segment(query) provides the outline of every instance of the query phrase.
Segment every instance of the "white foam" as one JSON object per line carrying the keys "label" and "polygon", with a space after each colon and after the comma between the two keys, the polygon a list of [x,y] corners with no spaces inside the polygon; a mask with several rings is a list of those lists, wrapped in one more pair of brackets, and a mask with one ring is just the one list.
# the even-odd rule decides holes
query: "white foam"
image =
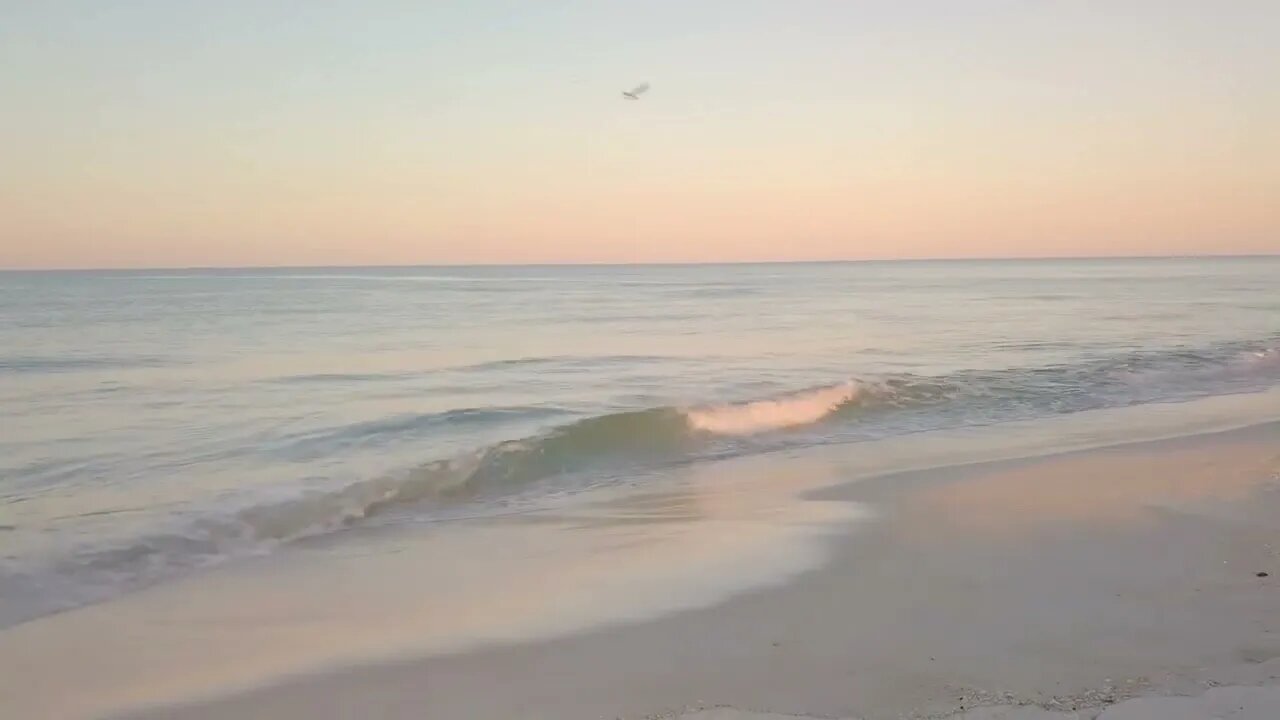
{"label": "white foam", "polygon": [[831,414],[842,406],[855,400],[861,393],[861,386],[852,380],[841,384],[813,389],[782,397],[743,403],[714,406],[683,411],[693,429],[724,435],[743,435],[811,424]]}

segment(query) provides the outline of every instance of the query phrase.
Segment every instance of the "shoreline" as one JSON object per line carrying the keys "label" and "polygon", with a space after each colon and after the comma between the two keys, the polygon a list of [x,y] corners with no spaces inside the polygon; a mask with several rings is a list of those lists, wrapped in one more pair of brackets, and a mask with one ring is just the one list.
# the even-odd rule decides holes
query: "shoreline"
{"label": "shoreline", "polygon": [[[873,519],[821,529],[829,519],[802,512],[786,521],[817,532],[826,552],[813,555],[804,536],[776,561],[787,567],[774,580],[713,588],[703,602],[674,602],[661,611],[588,624],[546,636],[516,636],[472,647],[286,673],[265,685],[207,694],[184,692],[148,711],[141,695],[110,717],[134,718],[473,717],[625,717],[752,718],[748,711],[835,718],[962,717],[978,705],[1101,709],[1105,703],[1153,692],[1195,693],[1210,686],[1272,683],[1280,669],[1280,636],[1250,631],[1258,623],[1280,630],[1280,606],[1273,579],[1222,575],[1221,559],[1200,545],[1215,546],[1233,564],[1254,564],[1280,576],[1280,558],[1251,545],[1280,546],[1280,533],[1265,526],[1269,511],[1280,510],[1280,493],[1267,494],[1280,470],[1280,421],[1193,435],[861,476],[839,461],[824,470],[846,481],[783,481],[787,491],[812,508],[872,508]],[[664,495],[655,520],[651,506],[612,507],[606,516],[569,518],[576,524],[640,522],[649,528],[709,527],[721,539],[757,526],[743,520],[741,501],[721,509],[731,524],[709,523],[705,507],[684,519],[668,517],[675,495]],[[1181,619],[1160,633],[1151,627],[1150,608],[1192,576],[1201,587],[1157,614],[1161,623]],[[197,640],[265,630],[262,613],[248,612]],[[1177,656],[1223,645],[1198,676]],[[130,598],[96,607],[98,628],[135,603]],[[66,692],[54,683],[79,687],[72,668],[66,676],[42,676],[48,692]],[[56,637],[73,653],[89,638],[63,631],[32,638]],[[784,456],[772,465],[800,475],[816,469]],[[777,512],[780,495],[765,493],[753,511]],[[1009,624],[1046,636],[1026,647]],[[1081,634],[1086,648],[1062,648],[1063,635]],[[1176,563],[1163,556],[1171,546],[1192,548]],[[733,484],[710,494],[719,503],[735,495]],[[746,552],[757,553],[776,535],[762,535]],[[107,635],[98,653],[120,652]],[[1217,524],[1232,540],[1225,544],[1210,531]],[[1074,481],[1074,492],[1043,492]],[[212,587],[199,578],[191,584],[202,591]],[[1027,673],[1032,664],[1048,673]]]}
{"label": "shoreline", "polygon": [[1028,454],[1019,452],[983,459],[972,460],[960,459],[942,464],[933,464],[879,473],[811,491],[810,496],[823,499],[846,498],[883,502],[895,492],[912,490],[919,486],[937,486],[962,482],[978,475],[1019,469],[1039,464],[1093,456],[1122,455],[1137,450],[1157,451],[1178,448],[1210,449],[1223,441],[1265,442],[1280,438],[1280,418],[1198,430],[1186,433],[1157,434],[1106,444],[1087,444],[1077,447],[1064,447],[1057,449],[1037,449]]}
{"label": "shoreline", "polygon": [[[1280,472],[1280,422],[1220,433],[968,466],[954,474],[946,468],[920,471],[916,488],[895,487],[893,479],[847,484],[817,494],[873,502],[882,519],[840,538],[829,562],[780,586],[741,594],[713,607],[552,639],[320,674],[209,703],[163,710],[159,715],[182,718],[347,716],[333,707],[370,710],[380,717],[600,717],[678,717],[709,707],[745,708],[788,715],[879,720],[903,716],[962,717],[976,706],[1046,708],[1059,712],[1100,712],[1109,704],[1152,694],[1200,694],[1215,685],[1270,683],[1280,672],[1280,607],[1273,578],[1256,578],[1255,572],[1280,570],[1271,518],[1280,505],[1276,473]],[[1054,474],[1082,479],[1077,495],[1104,488],[1116,473],[1130,473],[1127,491],[1107,496],[1098,513],[1060,506],[1061,494],[1046,496],[1031,484]],[[1005,518],[1039,510],[1034,524],[997,527],[949,522],[954,499],[1009,503],[993,516]],[[1155,485],[1168,492],[1151,498]]]}

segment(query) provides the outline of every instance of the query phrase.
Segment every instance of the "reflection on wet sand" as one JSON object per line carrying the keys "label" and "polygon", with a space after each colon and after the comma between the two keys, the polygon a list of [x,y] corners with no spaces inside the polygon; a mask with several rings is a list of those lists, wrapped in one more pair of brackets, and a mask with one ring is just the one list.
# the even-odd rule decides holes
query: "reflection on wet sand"
{"label": "reflection on wet sand", "polygon": [[1223,456],[1166,442],[1160,454],[1122,448],[1105,451],[1014,463],[994,471],[984,470],[959,482],[931,486],[914,495],[905,515],[904,532],[918,532],[940,522],[987,534],[1018,534],[1055,526],[1085,522],[1116,523],[1138,522],[1156,512],[1187,512],[1193,503],[1197,512],[1205,512],[1205,501],[1240,501],[1276,477],[1280,462],[1276,447],[1268,442],[1235,442],[1225,447],[1232,462],[1224,463]]}

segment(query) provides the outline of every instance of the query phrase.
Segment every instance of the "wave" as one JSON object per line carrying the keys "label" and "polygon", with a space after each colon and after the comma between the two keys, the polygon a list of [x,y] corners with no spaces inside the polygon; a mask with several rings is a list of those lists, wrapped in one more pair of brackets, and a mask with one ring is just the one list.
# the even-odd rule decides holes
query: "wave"
{"label": "wave", "polygon": [[1241,365],[1247,370],[1254,370],[1266,368],[1280,367],[1280,348],[1269,347],[1263,349],[1242,351],[1237,361]]}
{"label": "wave", "polygon": [[590,471],[596,482],[641,467],[654,467],[716,450],[714,435],[742,435],[768,432],[818,422],[862,396],[859,384],[851,381],[776,398],[695,409],[666,407],[615,413],[582,419],[530,437],[501,442],[485,448],[426,464],[411,471],[362,481],[326,492],[313,492],[277,503],[245,509],[230,518],[234,536],[262,540],[288,540],[364,519],[396,506],[433,500],[447,502],[514,493],[551,477],[561,478]]}
{"label": "wave", "polygon": [[373,448],[397,441],[405,441],[431,433],[462,432],[479,427],[495,427],[515,423],[539,421],[566,414],[563,410],[547,407],[525,406],[507,407],[463,408],[431,413],[403,413],[366,421],[309,430],[277,437],[269,445],[276,455],[296,461],[310,459],[355,448]]}
{"label": "wave", "polygon": [[149,356],[100,356],[78,357],[38,356],[20,356],[0,357],[0,374],[38,373],[70,373],[83,371],[114,370],[147,367],[160,367],[167,363],[164,358]]}
{"label": "wave", "polygon": [[540,367],[554,367],[570,369],[581,368],[598,368],[605,365],[620,364],[636,364],[666,362],[674,359],[668,356],[644,355],[584,355],[580,356],[528,356],[446,368],[450,371],[459,372],[480,373],[511,369],[523,370]]}
{"label": "wave", "polygon": [[[91,602],[118,591],[118,582],[133,588],[229,557],[257,553],[280,544],[333,532],[381,516],[407,510],[413,517],[431,509],[447,517],[451,508],[479,509],[473,501],[509,498],[554,478],[558,488],[572,487],[575,476],[583,486],[666,465],[749,450],[740,443],[744,435],[766,433],[818,422],[863,396],[862,385],[852,381],[768,399],[696,408],[662,407],[587,417],[529,437],[510,440],[403,471],[325,489],[278,488],[275,496],[246,498],[243,505],[173,514],[173,523],[115,546],[97,544],[66,553],[37,575],[77,579],[81,591],[60,587],[55,595]],[[451,422],[470,422],[500,414],[494,411],[466,411],[402,417],[294,439],[288,445],[291,453],[302,452],[296,444],[373,443],[384,433],[398,433],[406,427]],[[719,443],[723,435],[735,436],[731,448]]]}
{"label": "wave", "polygon": [[690,426],[694,429],[721,435],[744,435],[811,424],[817,422],[854,402],[864,394],[863,385],[851,380],[836,385],[811,389],[783,397],[686,410],[684,414]]}

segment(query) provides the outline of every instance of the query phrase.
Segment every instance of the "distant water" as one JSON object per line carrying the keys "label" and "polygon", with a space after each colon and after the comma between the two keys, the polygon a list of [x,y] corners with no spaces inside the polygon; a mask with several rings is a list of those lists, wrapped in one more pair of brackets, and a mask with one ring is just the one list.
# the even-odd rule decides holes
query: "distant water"
{"label": "distant water", "polygon": [[96,600],[235,556],[268,552],[282,543],[350,527],[509,511],[592,487],[631,482],[691,463],[817,445],[869,442],[916,432],[1042,418],[1088,410],[1266,390],[1280,383],[1280,257],[1267,258],[1044,261],[976,261],[714,266],[436,268],[0,273],[0,626]]}

